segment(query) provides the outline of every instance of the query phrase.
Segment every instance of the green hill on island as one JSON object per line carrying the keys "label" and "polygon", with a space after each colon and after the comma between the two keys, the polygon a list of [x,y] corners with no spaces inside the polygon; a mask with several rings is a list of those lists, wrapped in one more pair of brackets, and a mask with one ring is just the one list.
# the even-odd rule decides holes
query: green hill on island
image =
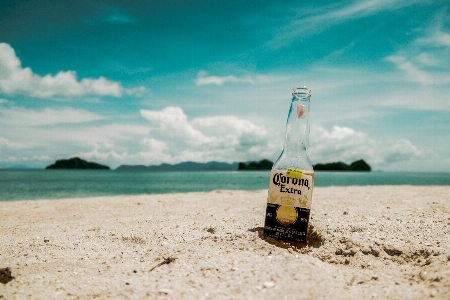
{"label": "green hill on island", "polygon": [[238,166],[238,170],[271,170],[272,166],[273,166],[273,162],[269,160],[265,159],[262,160],[256,163],[255,161],[246,163],[244,162],[239,162]]}
{"label": "green hill on island", "polygon": [[105,170],[109,170],[110,168],[111,167],[99,164],[98,164],[94,162],[88,162],[84,160],[77,157],[74,157],[74,158],[58,160],[53,164],[46,167],[45,169],[90,169]]}
{"label": "green hill on island", "polygon": [[369,164],[362,159],[353,162],[349,165],[345,163],[339,161],[339,162],[328,163],[324,164],[318,164],[314,165],[314,170],[317,171],[371,171],[371,168]]}
{"label": "green hill on island", "polygon": [[[320,163],[313,166],[315,171],[371,171],[371,167],[362,159],[353,162],[349,165],[345,163],[341,162],[326,163],[324,164]],[[258,162],[252,161],[254,162],[239,162],[238,166],[238,170],[271,170],[273,163],[272,161],[265,159]]]}

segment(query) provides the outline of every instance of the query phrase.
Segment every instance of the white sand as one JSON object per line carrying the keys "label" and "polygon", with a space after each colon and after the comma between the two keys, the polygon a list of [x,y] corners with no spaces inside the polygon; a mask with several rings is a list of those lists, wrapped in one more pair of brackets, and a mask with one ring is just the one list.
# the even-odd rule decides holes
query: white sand
{"label": "white sand", "polygon": [[262,234],[267,191],[219,191],[204,193],[128,196],[57,200],[0,202],[0,268],[10,267],[14,279],[5,284],[0,283],[0,298],[13,299],[166,299],[375,299],[450,299],[450,187],[383,186],[379,187],[340,187],[318,188],[314,190],[311,226],[308,246],[300,247],[264,239]]}

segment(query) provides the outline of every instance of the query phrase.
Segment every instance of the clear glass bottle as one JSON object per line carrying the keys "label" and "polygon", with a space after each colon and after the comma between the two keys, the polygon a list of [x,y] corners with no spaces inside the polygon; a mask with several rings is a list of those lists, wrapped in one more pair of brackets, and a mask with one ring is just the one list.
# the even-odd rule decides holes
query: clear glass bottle
{"label": "clear glass bottle", "polygon": [[270,176],[264,234],[269,237],[285,240],[299,242],[306,242],[306,238],[312,199],[312,193],[314,181],[314,170],[307,153],[309,142],[309,109],[311,93],[311,89],[307,87],[295,87],[292,96],[293,96],[287,120],[283,150],[272,168]]}

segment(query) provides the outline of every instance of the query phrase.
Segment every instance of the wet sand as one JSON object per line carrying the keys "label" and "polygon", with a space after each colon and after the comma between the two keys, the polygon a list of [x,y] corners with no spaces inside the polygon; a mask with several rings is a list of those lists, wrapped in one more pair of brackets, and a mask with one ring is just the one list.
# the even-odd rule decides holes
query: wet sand
{"label": "wet sand", "polygon": [[307,245],[303,246],[264,239],[262,230],[266,205],[267,191],[215,191],[207,193],[198,193],[105,197],[74,199],[0,202],[0,268],[3,272],[0,285],[0,299],[173,299],[446,299],[450,299],[450,186],[378,186],[374,187],[331,187],[314,189],[312,211]]}

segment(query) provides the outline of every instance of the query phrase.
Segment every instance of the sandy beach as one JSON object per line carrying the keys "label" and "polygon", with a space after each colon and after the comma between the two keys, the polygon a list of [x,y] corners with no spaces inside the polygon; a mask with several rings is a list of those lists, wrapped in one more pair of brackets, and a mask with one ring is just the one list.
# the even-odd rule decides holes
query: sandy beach
{"label": "sandy beach", "polygon": [[450,186],[372,186],[368,187],[330,187],[314,189],[312,211],[307,245],[290,244],[263,238],[263,230],[267,191],[218,191],[198,193],[105,197],[74,199],[0,202],[0,267],[2,271],[0,287],[0,299],[274,299],[450,299]]}

